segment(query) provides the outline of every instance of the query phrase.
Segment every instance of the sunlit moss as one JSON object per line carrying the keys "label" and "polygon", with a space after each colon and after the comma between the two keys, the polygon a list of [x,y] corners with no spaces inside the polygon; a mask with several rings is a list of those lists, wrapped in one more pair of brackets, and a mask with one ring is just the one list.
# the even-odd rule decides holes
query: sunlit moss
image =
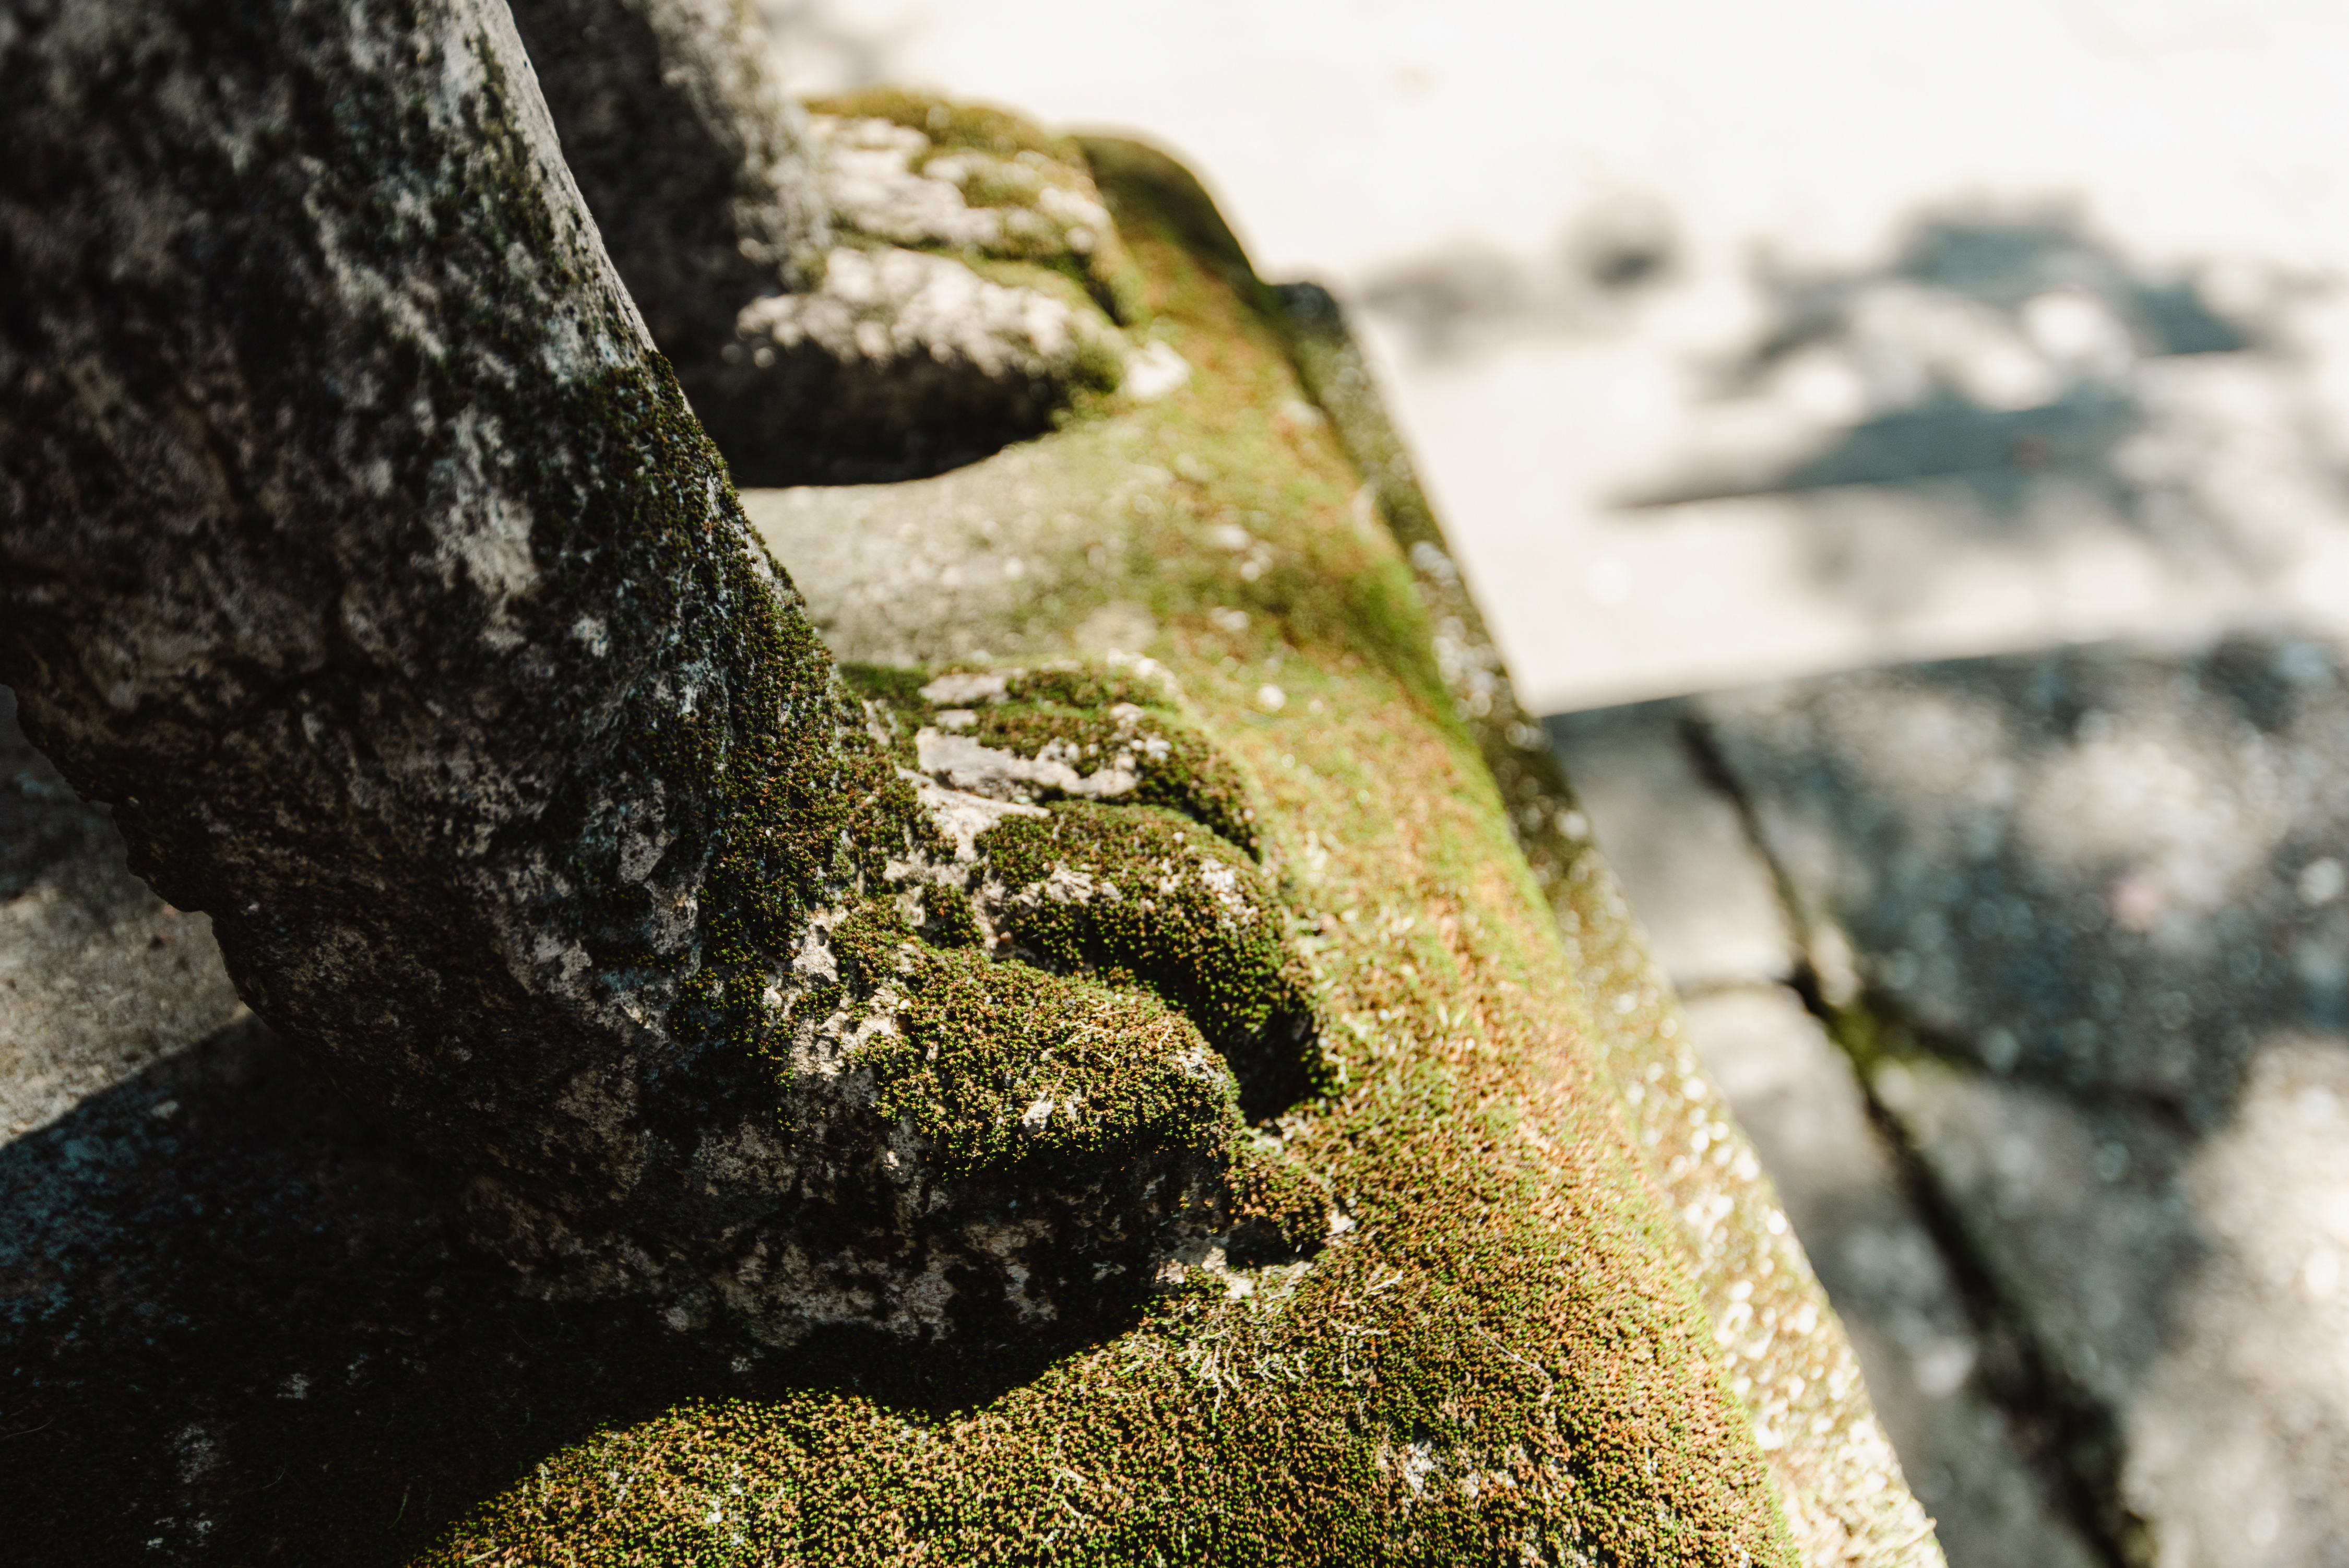
{"label": "sunlit moss", "polygon": [[[1136,1321],[1018,1377],[921,1406],[832,1384],[688,1403],[569,1446],[450,1533],[433,1562],[729,1563],[1459,1563],[1786,1565],[1795,1561],[1764,1464],[1588,1047],[1549,910],[1513,843],[1500,798],[1438,678],[1408,565],[1350,511],[1361,481],[1325,433],[1272,418],[1299,389],[1252,275],[1195,185],[1156,154],[1100,142],[1087,147],[1166,335],[1195,369],[1188,387],[1110,427],[1077,426],[1031,449],[1022,486],[1152,466],[1176,475],[1130,527],[1117,592],[1150,607],[1164,630],[1150,650],[1180,681],[1189,722],[1254,785],[1266,896],[1293,933],[1323,1025],[1331,1080],[1280,1119],[1278,1153],[1235,1164],[1237,1218],[1303,1251],[1322,1214],[1349,1223],[1305,1260],[1240,1247],[1142,1303]],[[989,842],[1009,872],[1084,864],[1120,875],[1082,823],[1143,820],[1133,807],[1054,805],[1044,823]],[[1151,937],[1071,929],[1044,938],[1096,975],[1153,956]],[[1268,570],[1243,583],[1202,536],[1224,517],[1245,518],[1273,552]],[[967,1113],[912,1068],[904,1102],[948,1130]],[[1254,699],[1276,655],[1287,704],[1271,714]],[[985,1130],[1011,1110],[1008,1090],[968,1123]],[[1150,813],[1151,833],[1188,833],[1188,820]],[[1237,631],[1209,615],[1227,604],[1250,612]],[[1040,610],[1023,632],[1054,646]]]}

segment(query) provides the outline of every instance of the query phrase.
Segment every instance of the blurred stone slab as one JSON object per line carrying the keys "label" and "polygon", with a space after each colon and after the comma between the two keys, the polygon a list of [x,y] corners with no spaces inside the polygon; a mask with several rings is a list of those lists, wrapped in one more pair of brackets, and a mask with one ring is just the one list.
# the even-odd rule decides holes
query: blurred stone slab
{"label": "blurred stone slab", "polygon": [[1765,860],[1747,834],[1734,801],[1704,778],[1681,728],[1678,710],[1649,705],[1558,717],[1547,721],[1553,744],[1565,762],[1587,819],[1597,824],[1604,852],[1623,883],[1654,956],[1683,996],[1724,984],[1783,982],[1795,972],[1798,947]]}
{"label": "blurred stone slab", "polygon": [[2062,1095],[1926,1061],[1885,1063],[1875,1076],[1881,1101],[1894,1109],[2038,1340],[2089,1397],[2117,1415],[2119,1501],[2146,1523],[2157,1563],[2226,1564],[2335,1563],[2349,1547],[2349,1294],[2340,1287],[2349,1233],[2349,1056],[2334,1042],[2283,1038],[2260,1052],[2229,1128],[2199,1141],[2133,1108],[2085,1108]]}
{"label": "blurred stone slab", "polygon": [[2133,1096],[2202,1131],[2225,1120],[2261,1040],[2279,1027],[2339,1034],[2349,1018],[2349,683],[2335,648],[2311,637],[2241,637],[2184,650],[2116,646],[1864,672],[1702,698],[1694,709],[1809,923],[1834,922],[1865,956],[1869,993],[1974,1066],[2102,1099]]}
{"label": "blurred stone slab", "polygon": [[[2055,1496],[2068,1496],[2105,1553],[2161,1564],[2332,1564],[2349,1556],[2349,678],[2340,649],[2315,636],[2268,631],[2191,644],[2119,645],[1878,669],[1644,707],[1642,723],[1681,741],[1760,841],[1807,960],[1796,975],[1869,1073],[1868,1088],[1935,1212],[1920,1214],[1990,1337],[1988,1379]],[[1880,1357],[1901,1312],[1826,1233],[1805,1241],[1866,1355]],[[1816,1087],[1795,1111],[1738,1106],[1784,1191],[1826,1158],[1816,1119]],[[1871,1388],[1894,1431],[1914,1445],[1918,1410],[1871,1359]],[[1878,1276],[1928,1280],[1933,1270],[1889,1248]],[[1929,1409],[1920,1421],[1944,1442],[1966,1418]],[[1930,1491],[1933,1462],[1903,1448],[1909,1469]]]}
{"label": "blurred stone slab", "polygon": [[1903,1188],[1895,1155],[1874,1126],[1849,1063],[1796,995],[1783,987],[1744,986],[1694,997],[1685,1009],[1692,1037],[1752,1139],[1857,1351],[1871,1398],[1920,1500],[1936,1517],[1940,1541],[1951,1564],[2088,1568],[2095,1560],[2058,1507],[1978,1376],[1983,1348],[1958,1284]]}
{"label": "blurred stone slab", "polygon": [[[897,79],[1023,105],[1050,121],[1136,126],[1202,170],[1267,275],[1319,277],[1350,301],[1520,691],[1538,707],[1588,707],[1837,668],[2178,626],[2181,610],[2234,612],[2286,595],[2313,612],[2349,615],[2348,520],[2333,479],[2349,425],[2349,165],[2341,80],[2349,65],[2349,12],[2307,0],[1739,5],[1713,0],[1606,8],[1207,0],[1174,29],[1151,7],[1098,9],[1081,54],[1043,46],[1061,12],[1030,0],[762,0],[791,84],[816,92]],[[1626,501],[1695,492],[1729,497],[1664,507]]]}
{"label": "blurred stone slab", "polygon": [[121,842],[104,807],[86,804],[18,732],[13,694],[0,686],[0,1145],[51,1123],[86,1098],[133,1076],[231,1022],[242,1010],[211,934],[209,917],[174,911],[129,872]]}

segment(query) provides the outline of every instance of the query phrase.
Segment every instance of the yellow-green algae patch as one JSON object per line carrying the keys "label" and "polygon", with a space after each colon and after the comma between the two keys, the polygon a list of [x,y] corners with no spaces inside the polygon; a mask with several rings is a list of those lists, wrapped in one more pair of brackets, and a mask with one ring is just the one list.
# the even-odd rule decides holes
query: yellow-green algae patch
{"label": "yellow-green algae patch", "polygon": [[[1102,605],[1141,604],[1199,729],[1253,781],[1265,872],[1299,931],[1333,1064],[1329,1092],[1280,1119],[1282,1160],[1337,1198],[1350,1224],[1309,1261],[1247,1270],[1172,1266],[1127,1328],[1007,1377],[974,1350],[961,1396],[906,1402],[771,1357],[760,1395],[685,1403],[551,1454],[444,1539],[429,1563],[1792,1563],[1767,1474],[1582,1028],[1587,1012],[1483,762],[1450,713],[1408,567],[1352,504],[1358,484],[1324,430],[1280,413],[1299,397],[1278,337],[1177,178],[1151,156],[1094,148],[1097,171],[1148,286],[1159,332],[1195,368],[1187,387],[965,471],[858,504],[906,509],[997,491],[1004,536],[1037,562],[1025,589],[932,603],[927,625],[831,617],[843,655],[887,662],[1064,652]],[[1214,531],[1235,527],[1260,543],[1246,576]],[[821,620],[826,587],[800,571]]]}

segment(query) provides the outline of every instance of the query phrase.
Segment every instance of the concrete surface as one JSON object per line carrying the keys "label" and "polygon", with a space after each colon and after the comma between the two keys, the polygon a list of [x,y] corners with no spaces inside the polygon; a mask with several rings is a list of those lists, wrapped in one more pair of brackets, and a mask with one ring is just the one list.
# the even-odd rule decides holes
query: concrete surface
{"label": "concrete surface", "polygon": [[[1957,1564],[2058,1561],[2065,1532],[2106,1563],[2332,1565],[2349,1559],[2349,657],[2327,637],[2275,631],[1876,669],[1551,719],[1552,733],[1631,903],[1665,953],[1737,952],[1726,912],[1744,910],[1746,950],[1781,955],[1725,982],[1688,960],[1689,1026],[1758,1149],[1864,1360],[1873,1398]],[[1676,823],[1733,820],[1778,903],[1757,912],[1752,861]]]}
{"label": "concrete surface", "polygon": [[1132,128],[1168,144],[1205,175],[1268,277],[1317,277],[1351,303],[1453,542],[1529,705],[1552,712],[1855,666],[2218,624],[2269,600],[2338,623],[2349,614],[2349,540],[2333,477],[2349,425],[2349,13],[2308,0],[1803,0],[1762,8],[1694,0],[1628,7],[1554,6],[1537,0],[1300,0],[1289,5],[1093,5],[1081,19],[1036,0],[764,0],[789,81],[804,91],[904,79],[1016,105],[1047,120]]}

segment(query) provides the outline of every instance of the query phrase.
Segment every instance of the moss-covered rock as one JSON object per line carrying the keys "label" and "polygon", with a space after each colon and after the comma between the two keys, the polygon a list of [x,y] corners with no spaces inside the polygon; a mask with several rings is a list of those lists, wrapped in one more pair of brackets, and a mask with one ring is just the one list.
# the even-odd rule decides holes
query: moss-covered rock
{"label": "moss-covered rock", "polygon": [[1000,110],[978,109],[888,88],[822,103],[807,128],[833,247],[806,284],[741,301],[733,335],[695,386],[695,400],[740,478],[755,484],[898,479],[954,467],[1033,434],[1120,386],[1133,348],[1122,328],[1142,320],[1139,280],[1078,146]]}
{"label": "moss-covered rock", "polygon": [[1002,941],[1053,967],[1144,985],[1186,1013],[1206,1037],[1259,1082],[1259,1096],[1297,1098],[1302,1063],[1299,1047],[1310,1031],[1310,1016],[1292,973],[1285,915],[1246,856],[1195,822],[1161,809],[1067,803],[1039,818],[1009,817],[977,841],[990,879],[984,908]]}
{"label": "moss-covered rock", "polygon": [[[70,1138],[44,1140],[29,1172],[57,1225],[103,1213],[62,1272],[14,1296],[50,1314],[8,1364],[68,1367],[40,1397],[78,1411],[91,1382],[171,1438],[141,1447],[68,1420],[15,1494],[79,1489],[76,1455],[116,1453],[109,1515],[173,1519],[172,1548],[219,1559],[681,1562],[1790,1563],[1770,1474],[1595,1046],[1590,1007],[1432,646],[1425,598],[1295,377],[1279,322],[1194,181],[1146,150],[1096,142],[1086,152],[1141,277],[1152,343],[1191,371],[1148,403],[1129,385],[1031,446],[934,480],[761,506],[826,528],[778,537],[838,653],[976,678],[1095,651],[1152,656],[1172,707],[1247,791],[1256,853],[1190,840],[1207,820],[1064,785],[1031,799],[957,788],[905,761],[893,717],[843,700],[656,358],[565,357],[579,343],[638,343],[618,292],[585,325],[504,300],[490,320],[452,319],[484,407],[514,367],[560,382],[503,404],[488,437],[441,407],[336,407],[342,438],[390,471],[455,484],[473,452],[501,481],[446,517],[403,490],[388,530],[369,463],[316,461],[346,509],[340,575],[282,597],[295,645],[336,604],[332,654],[264,695],[353,694],[203,732],[247,767],[190,769],[248,847],[365,810],[416,779],[428,802],[357,872],[320,851],[221,926],[316,981],[366,977],[367,1016],[300,1015],[448,1094],[444,1158],[492,1220],[512,1186],[577,1202],[535,1238],[551,1268],[589,1257],[650,1295],[523,1316],[474,1274],[412,1290],[419,1218],[375,1238],[335,1207],[363,1201],[364,1141],[294,1128],[250,1140],[325,1139],[318,1160],[207,1169],[144,1107],[112,1107],[105,1142],[156,1190],[79,1201],[114,1178]],[[336,132],[431,135],[484,116],[528,157],[485,168],[487,227],[457,184],[447,249],[477,268],[601,266],[584,223],[530,246],[556,164],[512,98],[403,118],[401,92],[471,94],[480,81],[394,26],[360,51],[385,88]],[[1325,1075],[1241,1134],[1231,1109],[1251,1069],[1209,1059],[1182,998],[1244,1022],[1265,928],[1280,931],[1321,1026]],[[316,42],[233,11],[180,8],[171,42],[228,87],[160,100],[188,113],[283,98],[259,62]],[[318,220],[306,157],[244,164],[211,143],[123,212],[233,191],[205,211]],[[1123,882],[1174,861],[1189,892],[1245,890],[1160,929],[1102,896],[1066,901],[1021,960],[1018,895],[1077,877]],[[1083,785],[1127,720],[1065,686],[1021,696],[1061,728],[990,750]],[[326,273],[297,294],[336,353],[401,325],[365,274]],[[140,1239],[176,1225],[174,1318],[78,1306],[145,1265]],[[486,823],[483,868],[455,896],[366,900]],[[305,359],[254,407],[304,430],[305,402],[358,385]],[[222,1256],[282,1258],[286,1290],[207,1293],[190,1282]],[[283,328],[249,300],[205,352],[261,366]],[[518,745],[585,782],[518,769],[450,786],[441,761]],[[321,787],[298,823],[242,783],[299,762]],[[562,460],[509,472],[536,418],[595,432]],[[425,8],[487,68],[512,57],[471,8]],[[59,159],[22,54],[0,110]],[[5,364],[12,409],[52,418],[46,358]],[[153,564],[151,509],[119,491],[120,561]],[[609,749],[563,751],[526,727],[585,710]],[[171,512],[264,542],[277,514],[240,506]],[[160,251],[90,241],[81,287]],[[106,178],[190,144],[115,135]],[[479,299],[464,278],[429,271],[401,308]],[[129,483],[197,483],[213,469],[83,468]],[[455,626],[471,642],[446,666],[401,638]],[[233,1251],[258,1209],[305,1245]],[[1037,836],[1035,826],[1123,815],[1133,832]],[[255,242],[235,284],[313,253]],[[453,917],[504,899],[527,914],[493,930]],[[363,615],[388,581],[415,590],[405,614]],[[151,29],[44,35],[106,50]],[[185,784],[126,817],[150,837]],[[345,105],[335,58],[302,100]],[[407,388],[423,373],[395,357],[368,386]],[[997,848],[1042,879],[991,877]],[[550,1016],[595,1047],[576,1067]],[[527,550],[487,549],[516,517]]]}
{"label": "moss-covered rock", "polygon": [[1125,664],[1068,660],[1035,667],[940,674],[864,665],[847,665],[847,679],[876,705],[877,735],[894,744],[902,760],[955,789],[1026,803],[1077,799],[1166,807],[1191,818],[1227,841],[1255,851],[1254,810],[1239,775],[1182,716],[1153,666]]}
{"label": "moss-covered rock", "polygon": [[[1149,289],[1153,335],[1194,368],[1189,382],[1148,405],[1123,397],[1035,445],[917,485],[751,499],[752,511],[812,588],[812,613],[843,658],[928,668],[873,700],[875,726],[910,769],[922,728],[972,735],[993,699],[977,682],[1093,650],[1147,655],[1168,673],[1164,698],[1248,786],[1257,857],[1185,838],[1184,851],[1257,877],[1307,975],[1330,1067],[1317,1090],[1257,1126],[1227,1181],[1230,1229],[1195,1233],[1166,1254],[1131,1321],[1012,1377],[964,1368],[915,1400],[883,1382],[780,1386],[619,1421],[559,1454],[446,1537],[434,1562],[494,1554],[795,1562],[1792,1563],[1768,1472],[1590,1040],[1588,1009],[1475,744],[1457,721],[1410,565],[1358,498],[1362,481],[1299,393],[1278,323],[1192,185],[1154,155],[1118,149],[1093,163]],[[991,937],[995,918],[980,862],[1095,879],[1145,841],[1138,825],[1112,847],[1091,825],[1149,820],[1169,843],[1197,822],[1071,791],[988,797],[926,779],[933,811],[968,812],[954,864]],[[1104,975],[1117,943],[1143,943],[1115,923],[1061,933],[1071,971]],[[905,880],[926,932],[942,862]],[[968,731],[930,723],[955,707],[973,715]],[[923,696],[941,670],[973,683]]]}
{"label": "moss-covered rock", "polygon": [[931,1145],[938,1170],[949,1179],[988,1174],[1044,1187],[1071,1178],[1094,1181],[1169,1150],[1220,1153],[1238,1127],[1234,1078],[1184,1016],[1147,994],[1086,984],[1023,965],[995,963],[968,949],[934,954],[908,946],[895,985],[894,1030],[869,1037],[846,1065],[873,1077],[874,1110]]}
{"label": "moss-covered rock", "polygon": [[884,84],[811,102],[812,136],[833,151],[825,187],[843,227],[880,242],[961,253],[975,263],[998,260],[1034,263],[1060,273],[1081,285],[1112,319],[1131,326],[1146,319],[1145,285],[1102,198],[1082,147],[1075,139],[1046,130],[1017,113]]}
{"label": "moss-covered rock", "polygon": [[[1245,825],[1251,812],[1237,772],[1174,707],[1148,667],[1128,663],[945,673],[856,665],[849,677],[867,723],[843,742],[852,755],[894,758],[897,776],[874,789],[864,810],[909,810],[920,826],[880,819],[843,841],[865,847],[862,893],[806,926],[751,933],[751,952],[796,940],[802,954],[788,977],[745,970],[766,991],[749,1011],[783,1113],[771,1139],[751,1130],[724,1140],[701,1161],[740,1209],[726,1257],[701,1285],[670,1281],[664,1293],[696,1313],[717,1306],[762,1341],[794,1344],[814,1330],[855,1326],[913,1340],[1002,1341],[1044,1323],[1069,1329],[1129,1310],[1166,1257],[1216,1247],[1235,1216],[1230,1172],[1242,1111],[1260,1121],[1293,1106],[1312,1087],[1314,1030],[1288,919],[1247,852],[1195,820],[1143,801],[1137,753],[1158,789]],[[938,746],[972,727],[966,701],[994,702],[1006,750]],[[1110,737],[1106,754],[1072,738]]]}

